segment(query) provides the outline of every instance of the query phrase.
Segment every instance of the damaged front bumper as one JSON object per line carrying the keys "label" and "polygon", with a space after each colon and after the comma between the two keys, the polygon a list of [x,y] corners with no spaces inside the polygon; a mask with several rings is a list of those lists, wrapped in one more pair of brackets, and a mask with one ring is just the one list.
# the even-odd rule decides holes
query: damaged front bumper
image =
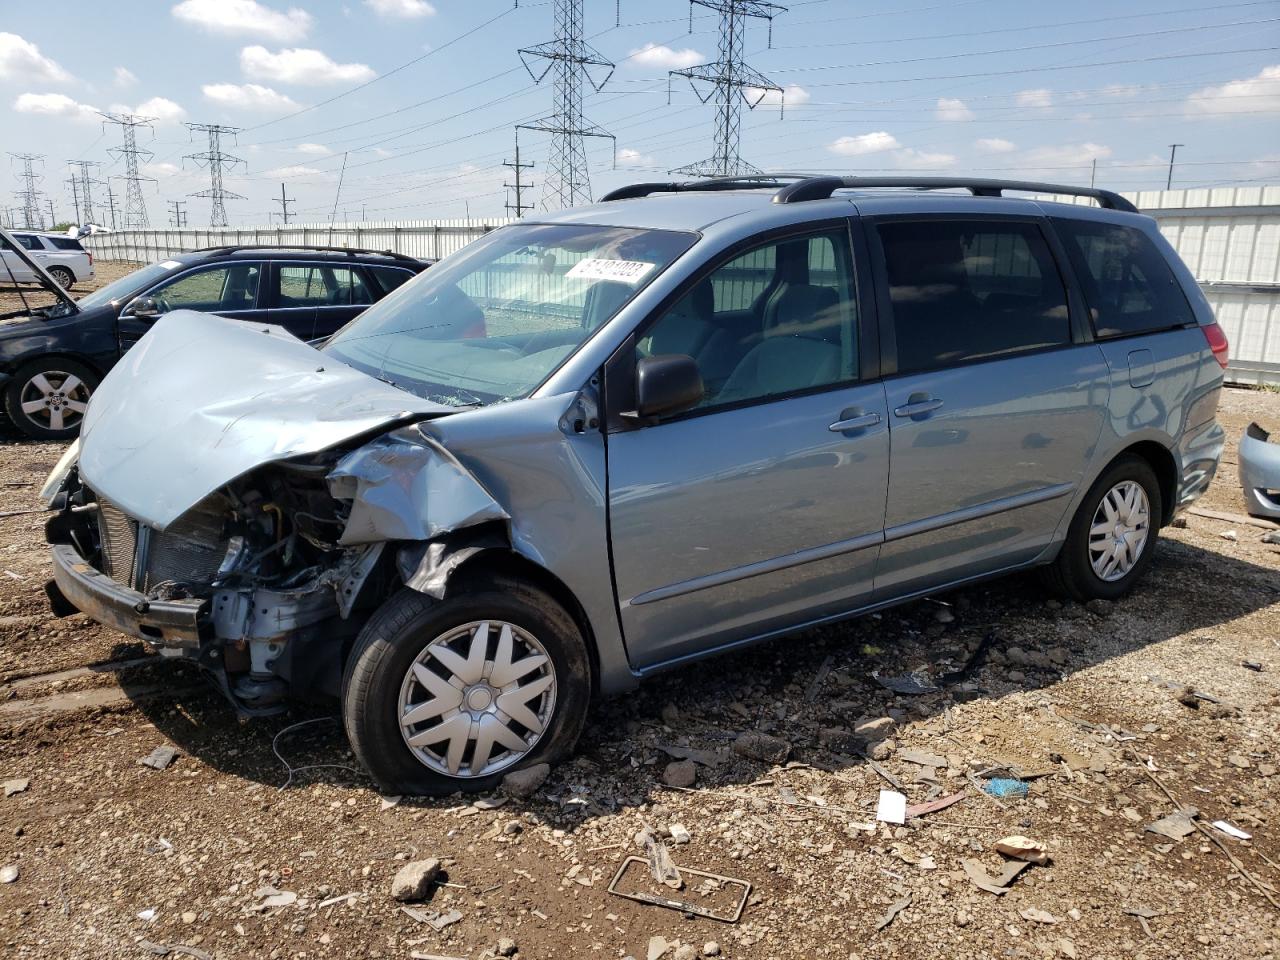
{"label": "damaged front bumper", "polygon": [[1280,444],[1272,440],[1272,435],[1255,421],[1248,426],[1239,443],[1238,450],[1239,474],[1247,512],[1254,516],[1280,520]]}

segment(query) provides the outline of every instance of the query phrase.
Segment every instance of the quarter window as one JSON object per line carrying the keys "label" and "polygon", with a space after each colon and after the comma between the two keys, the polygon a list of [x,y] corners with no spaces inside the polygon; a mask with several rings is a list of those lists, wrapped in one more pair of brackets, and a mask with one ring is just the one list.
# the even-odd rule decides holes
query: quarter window
{"label": "quarter window", "polygon": [[213,312],[254,309],[261,267],[257,264],[242,263],[211,268],[186,274],[150,292],[161,312],[179,309],[189,309]]}
{"label": "quarter window", "polygon": [[878,227],[888,278],[899,373],[909,373],[1066,344],[1071,340],[1065,287],[1038,225],[1026,222],[942,220],[887,222]]}
{"label": "quarter window", "polygon": [[1105,223],[1055,219],[1054,226],[1063,236],[1074,267],[1082,282],[1096,333],[1099,337],[1125,336],[1186,325],[1195,322],[1190,306],[1166,260],[1151,239],[1137,229]]}
{"label": "quarter window", "polygon": [[411,271],[399,268],[373,266],[367,268],[374,276],[383,293],[389,293],[413,278],[414,274]]}
{"label": "quarter window", "polygon": [[857,379],[856,303],[847,233],[839,228],[811,236],[784,238],[758,247],[723,264],[696,285],[652,325],[638,345],[639,355],[686,354],[697,360],[706,389],[702,408],[762,399]]}
{"label": "quarter window", "polygon": [[314,265],[281,265],[277,269],[277,289],[275,303],[279,308],[367,305],[373,303],[373,298],[362,277],[352,268]]}

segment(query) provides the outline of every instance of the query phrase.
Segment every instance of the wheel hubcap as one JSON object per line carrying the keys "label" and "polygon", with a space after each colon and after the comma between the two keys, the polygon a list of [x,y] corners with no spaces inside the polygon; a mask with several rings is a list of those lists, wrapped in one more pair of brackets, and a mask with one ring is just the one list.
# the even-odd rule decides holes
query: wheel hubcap
{"label": "wheel hubcap", "polygon": [[1110,489],[1100,502],[1091,525],[1089,539],[1090,561],[1095,574],[1104,581],[1112,582],[1122,579],[1133,569],[1143,552],[1149,536],[1150,510],[1148,498],[1143,487],[1134,481],[1123,481]]}
{"label": "wheel hubcap", "polygon": [[35,425],[52,430],[65,430],[77,425],[85,412],[90,395],[89,386],[72,373],[54,370],[33,375],[23,386],[20,395],[20,409]]}
{"label": "wheel hubcap", "polygon": [[459,779],[486,776],[513,765],[537,745],[546,730],[554,708],[556,689],[554,666],[544,647],[531,633],[513,624],[500,621],[478,621],[459,626],[433,639],[411,665],[403,681],[396,709],[402,736],[416,758],[435,772]]}

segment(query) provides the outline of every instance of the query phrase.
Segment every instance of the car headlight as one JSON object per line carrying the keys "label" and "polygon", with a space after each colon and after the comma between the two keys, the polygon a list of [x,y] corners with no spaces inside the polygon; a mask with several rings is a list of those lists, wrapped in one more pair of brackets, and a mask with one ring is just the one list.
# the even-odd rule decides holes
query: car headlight
{"label": "car headlight", "polygon": [[40,501],[48,508],[54,496],[58,493],[71,469],[77,463],[80,446],[80,439],[78,436],[68,447],[62,456],[49,474],[38,494]]}

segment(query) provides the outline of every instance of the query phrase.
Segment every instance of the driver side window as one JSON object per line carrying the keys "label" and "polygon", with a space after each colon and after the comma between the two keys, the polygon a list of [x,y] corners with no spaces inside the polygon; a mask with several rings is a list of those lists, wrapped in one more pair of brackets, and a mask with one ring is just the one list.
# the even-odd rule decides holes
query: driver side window
{"label": "driver side window", "polygon": [[743,253],[714,269],[652,325],[638,345],[638,355],[687,354],[698,363],[706,391],[699,407],[708,408],[769,398],[858,379],[856,298],[847,232],[838,227],[817,234],[780,238]]}
{"label": "driver side window", "polygon": [[212,312],[253,309],[256,304],[258,283],[261,271],[259,264],[242,263],[218,266],[186,274],[158,287],[149,294],[154,299],[161,312],[184,309]]}

